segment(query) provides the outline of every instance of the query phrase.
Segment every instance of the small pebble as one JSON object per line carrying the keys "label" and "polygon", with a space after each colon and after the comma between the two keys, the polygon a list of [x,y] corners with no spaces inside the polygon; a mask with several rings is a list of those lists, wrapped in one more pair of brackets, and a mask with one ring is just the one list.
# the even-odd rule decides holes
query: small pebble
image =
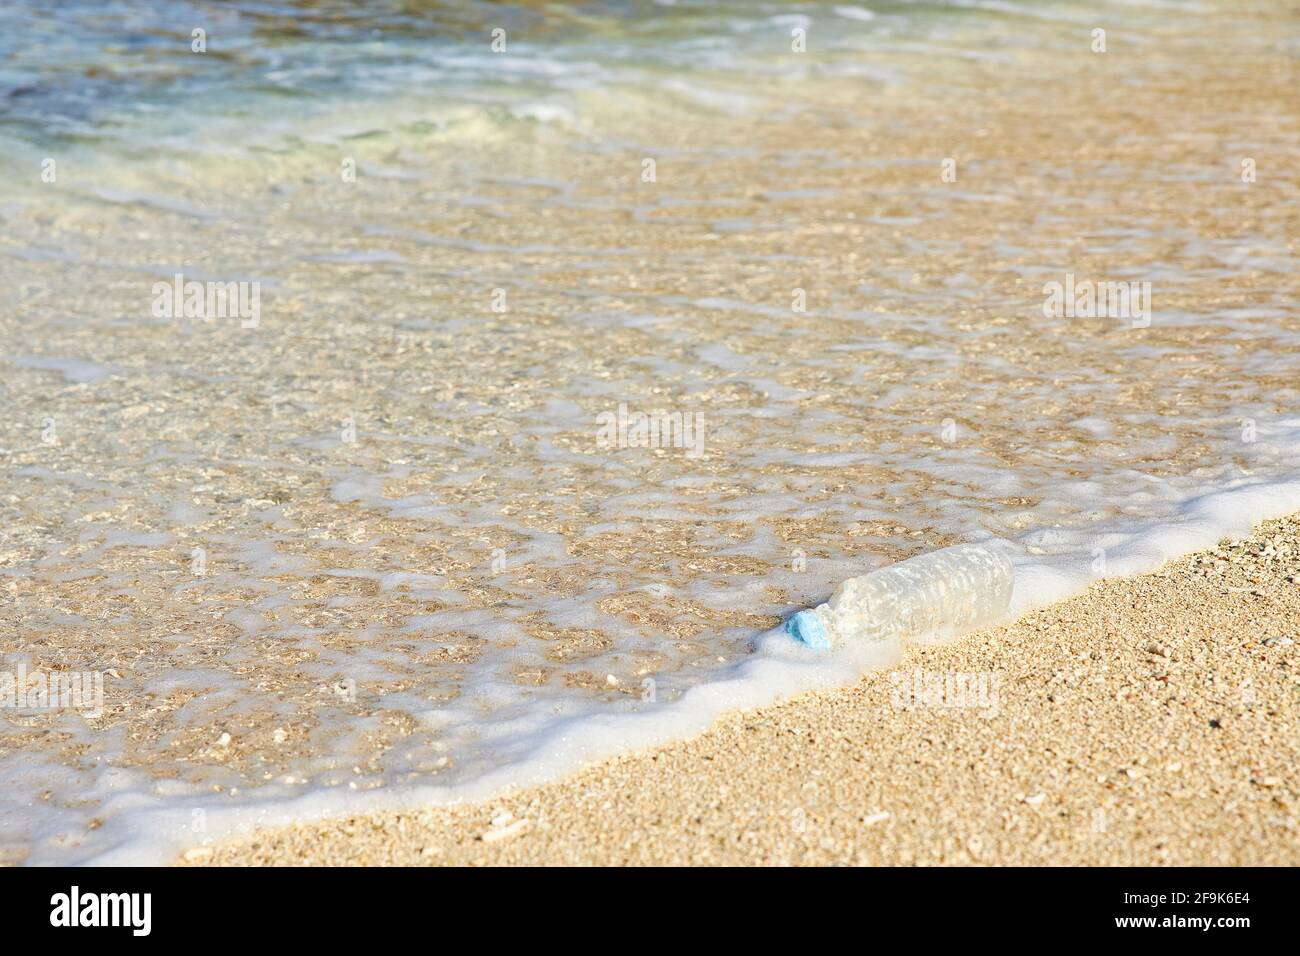
{"label": "small pebble", "polygon": [[506,826],[491,829],[482,834],[480,838],[483,842],[489,843],[511,838],[524,832],[530,825],[530,821],[526,819],[520,819]]}

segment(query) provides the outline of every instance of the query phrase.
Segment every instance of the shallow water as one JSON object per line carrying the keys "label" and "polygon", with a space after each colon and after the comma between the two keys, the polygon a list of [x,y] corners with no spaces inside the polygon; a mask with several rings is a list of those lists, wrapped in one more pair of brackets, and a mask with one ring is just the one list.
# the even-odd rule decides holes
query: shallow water
{"label": "shallow water", "polygon": [[[957,542],[1002,540],[1017,565],[1017,609],[1064,595],[1102,573],[1131,573],[1299,504],[1295,405],[1300,349],[1295,17],[1262,4],[969,4],[597,4],[543,14],[529,5],[286,5],[85,5],[56,18],[24,3],[1,12],[0,389],[11,414],[0,419],[0,652],[12,673],[103,673],[104,709],[0,709],[0,840],[6,860],[146,860],[249,824],[371,806],[478,796],[629,746],[692,732],[722,707],[754,704],[891,660],[898,648],[875,647],[819,658],[763,632],[849,575]],[[158,316],[155,284],[185,280],[259,283],[258,316]],[[1147,315],[1045,315],[1045,285],[1083,280],[1150,283]],[[664,412],[669,427],[645,448],[636,442],[637,415]],[[206,22],[208,53],[190,53],[190,29]],[[1107,29],[1107,53],[1089,49],[1096,26]]]}

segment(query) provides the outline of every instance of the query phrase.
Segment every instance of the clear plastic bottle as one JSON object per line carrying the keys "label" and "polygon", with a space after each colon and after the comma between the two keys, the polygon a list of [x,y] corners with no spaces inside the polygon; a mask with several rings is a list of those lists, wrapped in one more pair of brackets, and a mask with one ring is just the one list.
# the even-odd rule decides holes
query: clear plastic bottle
{"label": "clear plastic bottle", "polygon": [[1010,560],[998,547],[980,544],[956,546],[924,554],[840,583],[828,603],[799,612],[786,621],[785,630],[796,639],[812,648],[827,649],[849,641],[908,640],[921,635],[945,638],[997,621],[1008,611],[1015,574]]}

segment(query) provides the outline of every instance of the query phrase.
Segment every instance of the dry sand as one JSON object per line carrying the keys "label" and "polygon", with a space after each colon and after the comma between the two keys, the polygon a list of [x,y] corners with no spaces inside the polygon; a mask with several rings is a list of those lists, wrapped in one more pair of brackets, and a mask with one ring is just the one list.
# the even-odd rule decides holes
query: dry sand
{"label": "dry sand", "polygon": [[[1252,537],[1171,563],[1154,574],[1099,583],[1080,596],[946,646],[911,650],[896,669],[869,674],[849,688],[804,695],[777,706],[730,714],[695,739],[597,764],[560,783],[528,789],[484,805],[347,818],[258,833],[246,843],[189,851],[184,862],[228,864],[1300,864],[1297,769],[1300,764],[1300,515],[1262,525]],[[981,680],[988,696],[970,706],[906,706],[900,697],[919,671]]]}

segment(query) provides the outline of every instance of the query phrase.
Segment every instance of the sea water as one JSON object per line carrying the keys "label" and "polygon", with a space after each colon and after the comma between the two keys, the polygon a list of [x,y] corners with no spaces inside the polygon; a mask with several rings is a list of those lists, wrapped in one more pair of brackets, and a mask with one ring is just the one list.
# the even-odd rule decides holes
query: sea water
{"label": "sea water", "polygon": [[[1294,16],[1265,4],[1159,3],[590,4],[539,11],[532,6],[125,3],[6,4],[0,12],[0,570],[0,860],[28,863],[162,861],[181,848],[319,814],[473,799],[560,774],[592,759],[699,731],[719,712],[838,682],[897,658],[898,639],[811,652],[777,628],[790,613],[825,602],[840,582],[950,545],[1002,542],[1015,574],[1008,614],[1069,595],[1099,576],[1135,573],[1300,506],[1296,217],[1294,90],[1274,79],[1295,69]],[[206,307],[217,287],[253,291],[233,308]]]}

